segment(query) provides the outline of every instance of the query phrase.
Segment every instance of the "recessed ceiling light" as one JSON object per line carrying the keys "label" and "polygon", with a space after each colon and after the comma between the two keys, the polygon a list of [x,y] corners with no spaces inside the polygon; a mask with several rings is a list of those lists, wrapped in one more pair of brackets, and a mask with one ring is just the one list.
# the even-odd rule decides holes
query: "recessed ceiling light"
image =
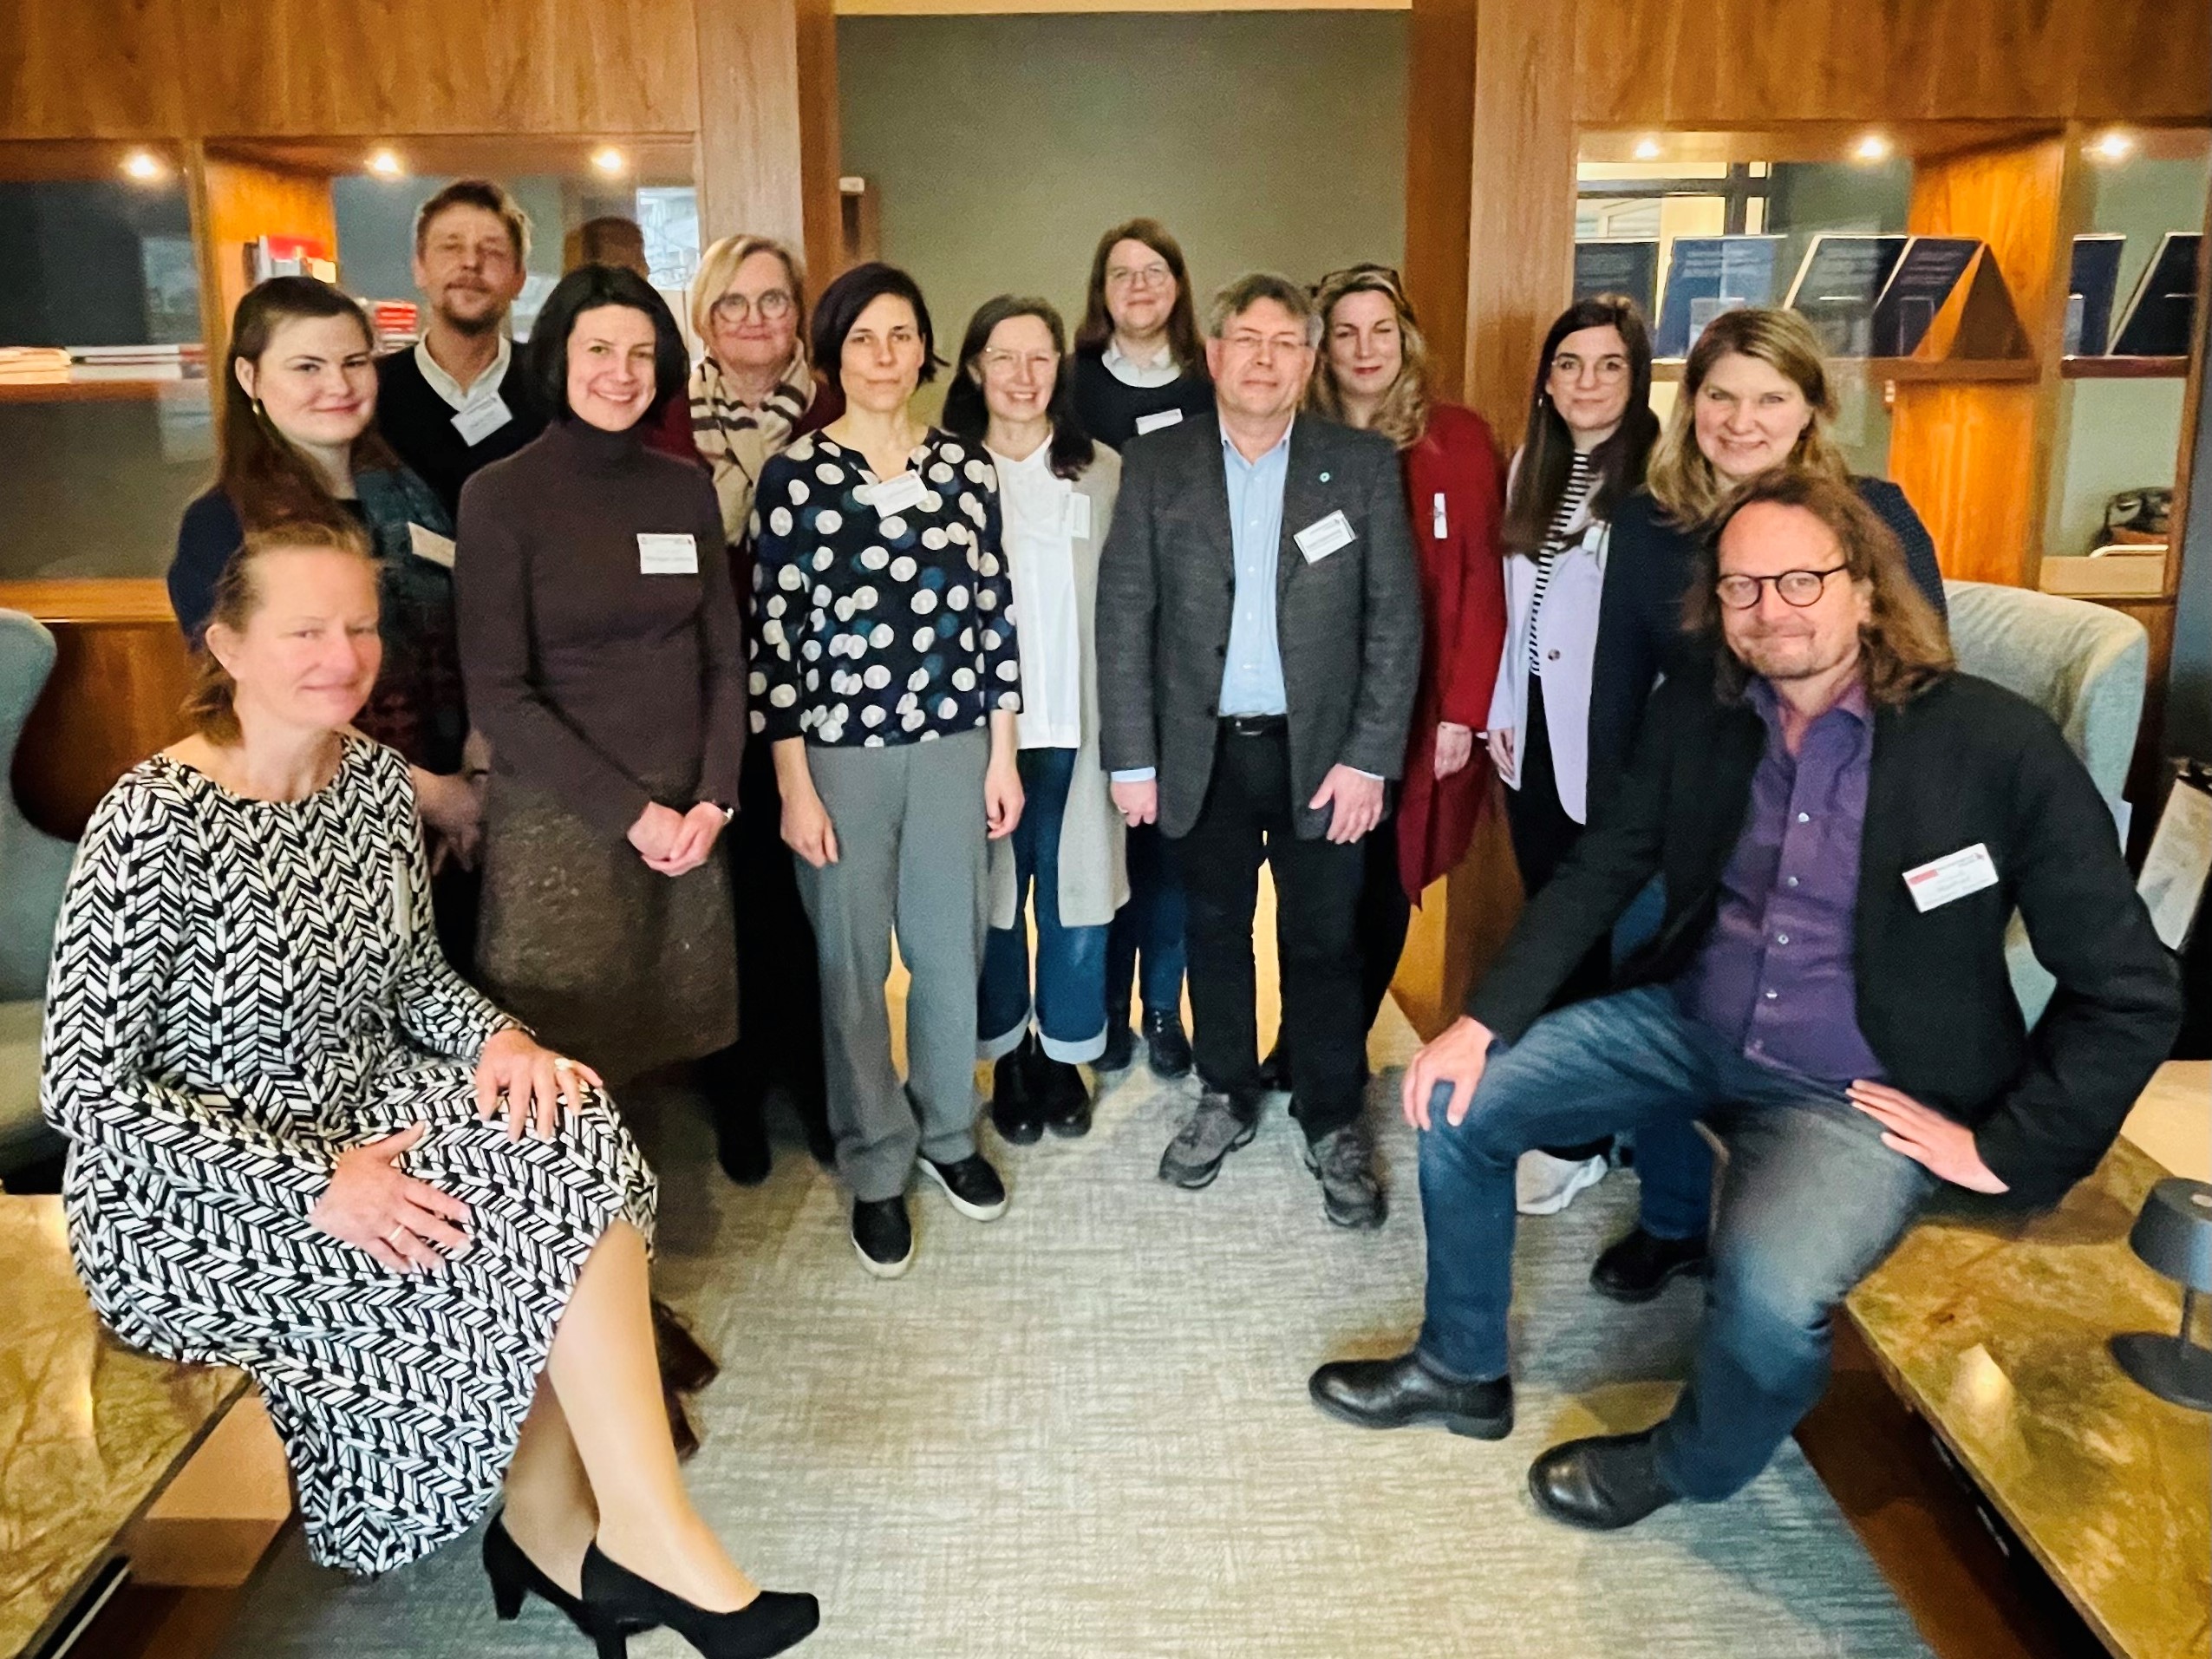
{"label": "recessed ceiling light", "polygon": [[148,150],[134,150],[127,154],[122,164],[122,170],[132,180],[144,183],[158,181],[166,176],[167,170],[160,159]]}
{"label": "recessed ceiling light", "polygon": [[1658,139],[1648,136],[1638,140],[1634,147],[1633,153],[1635,159],[1641,161],[1658,160],[1661,153],[1661,146]]}
{"label": "recessed ceiling light", "polygon": [[610,146],[599,148],[591,155],[591,164],[600,173],[610,175],[618,175],[627,170],[628,163],[623,151]]}
{"label": "recessed ceiling light", "polygon": [[1891,141],[1882,134],[1869,133],[1859,140],[1853,152],[1855,158],[1862,162],[1876,163],[1887,160],[1892,153],[1893,147]]}
{"label": "recessed ceiling light", "polygon": [[2108,163],[2124,160],[2136,150],[2137,141],[2131,134],[2121,129],[2114,128],[2104,133],[2090,146],[2091,153],[2097,159]]}
{"label": "recessed ceiling light", "polygon": [[406,169],[402,161],[396,153],[388,147],[381,147],[370,153],[365,164],[371,173],[384,179],[395,179],[404,176]]}

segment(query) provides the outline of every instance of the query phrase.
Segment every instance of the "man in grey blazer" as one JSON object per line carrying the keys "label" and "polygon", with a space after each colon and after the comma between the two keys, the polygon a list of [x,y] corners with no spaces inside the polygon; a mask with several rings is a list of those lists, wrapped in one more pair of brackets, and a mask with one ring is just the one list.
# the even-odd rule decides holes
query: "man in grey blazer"
{"label": "man in grey blazer", "polygon": [[1398,460],[1387,440],[1297,412],[1313,369],[1320,322],[1304,290],[1276,275],[1243,277],[1214,299],[1206,350],[1217,398],[1215,418],[1197,417],[1132,441],[1099,574],[1096,627],[1104,761],[1129,824],[1158,822],[1179,862],[1188,898],[1190,983],[1202,1101],[1163,1156],[1161,1178],[1193,1189],[1210,1184],[1227,1153],[1251,1140],[1263,1093],[1256,1039],[1252,939],[1259,859],[1268,859],[1276,887],[1284,1021],[1299,1033],[1292,1051],[1294,1105],[1330,1220],[1344,1226],[1379,1226],[1385,1207],[1361,1115],[1365,1036],[1354,919],[1364,869],[1360,841],[1380,820],[1387,782],[1400,776],[1422,649],[1419,591]]}

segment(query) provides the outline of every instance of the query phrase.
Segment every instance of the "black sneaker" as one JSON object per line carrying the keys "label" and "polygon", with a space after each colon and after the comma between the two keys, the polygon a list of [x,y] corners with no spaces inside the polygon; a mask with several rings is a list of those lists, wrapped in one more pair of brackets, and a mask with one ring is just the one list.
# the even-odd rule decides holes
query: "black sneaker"
{"label": "black sneaker", "polygon": [[1381,1185],[1374,1171],[1373,1151],[1363,1125],[1354,1122],[1305,1144],[1302,1151],[1307,1167],[1321,1183],[1327,1218],[1333,1225],[1366,1231],[1381,1226],[1387,1208]]}
{"label": "black sneaker", "polygon": [[924,1156],[919,1159],[921,1169],[942,1189],[956,1210],[970,1219],[987,1222],[1003,1215],[1008,1203],[1006,1189],[993,1166],[979,1153],[953,1163],[942,1165]]}
{"label": "black sneaker", "polygon": [[878,1278],[902,1277],[911,1265],[914,1253],[914,1238],[904,1195],[884,1200],[856,1200],[852,1208],[852,1237],[865,1269]]}
{"label": "black sneaker", "polygon": [[1187,1075],[1192,1068],[1193,1058],[1191,1045],[1183,1029],[1178,1009],[1147,1010],[1144,1016],[1144,1034],[1147,1043],[1149,1068],[1162,1081],[1174,1081]]}
{"label": "black sneaker", "polygon": [[1239,1101],[1227,1094],[1209,1091],[1203,1094],[1199,1102],[1164,1153],[1158,1172],[1162,1179],[1191,1191],[1210,1185],[1228,1153],[1248,1144],[1256,1133],[1257,1102]]}
{"label": "black sneaker", "polygon": [[1043,1101],[1031,1081],[1039,1056],[1035,1050],[1034,1035],[1026,1035],[1021,1044],[995,1062],[994,1085],[989,1110],[992,1122],[1002,1139],[1015,1145],[1029,1145],[1040,1140],[1044,1131]]}
{"label": "black sneaker", "polygon": [[1074,1138],[1085,1135],[1092,1126],[1093,1098],[1079,1068],[1073,1063],[1055,1060],[1038,1049],[1029,1067],[1029,1086],[1045,1124],[1058,1137]]}

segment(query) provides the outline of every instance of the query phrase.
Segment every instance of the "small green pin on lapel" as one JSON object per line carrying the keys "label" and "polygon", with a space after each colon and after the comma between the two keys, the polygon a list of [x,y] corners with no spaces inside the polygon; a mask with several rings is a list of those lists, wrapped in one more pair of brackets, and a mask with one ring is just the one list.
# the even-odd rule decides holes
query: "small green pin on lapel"
{"label": "small green pin on lapel", "polygon": [[1319,474],[1319,482],[1325,484],[1330,481],[1330,473],[1324,471]]}

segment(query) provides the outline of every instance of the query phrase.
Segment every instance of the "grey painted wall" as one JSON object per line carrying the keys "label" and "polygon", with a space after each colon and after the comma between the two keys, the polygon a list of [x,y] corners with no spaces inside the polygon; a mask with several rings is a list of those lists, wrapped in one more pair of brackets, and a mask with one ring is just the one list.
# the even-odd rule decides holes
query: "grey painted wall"
{"label": "grey painted wall", "polygon": [[841,17],[838,35],[844,172],[866,176],[880,191],[883,255],[912,271],[928,297],[943,350],[950,353],[975,305],[1002,291],[1041,294],[1077,324],[1094,240],[1110,223],[1141,213],[1164,219],[1185,247],[1198,299],[1242,270],[1271,267],[1303,281],[1360,259],[1399,263],[1403,248],[1406,19],[1401,12]]}

